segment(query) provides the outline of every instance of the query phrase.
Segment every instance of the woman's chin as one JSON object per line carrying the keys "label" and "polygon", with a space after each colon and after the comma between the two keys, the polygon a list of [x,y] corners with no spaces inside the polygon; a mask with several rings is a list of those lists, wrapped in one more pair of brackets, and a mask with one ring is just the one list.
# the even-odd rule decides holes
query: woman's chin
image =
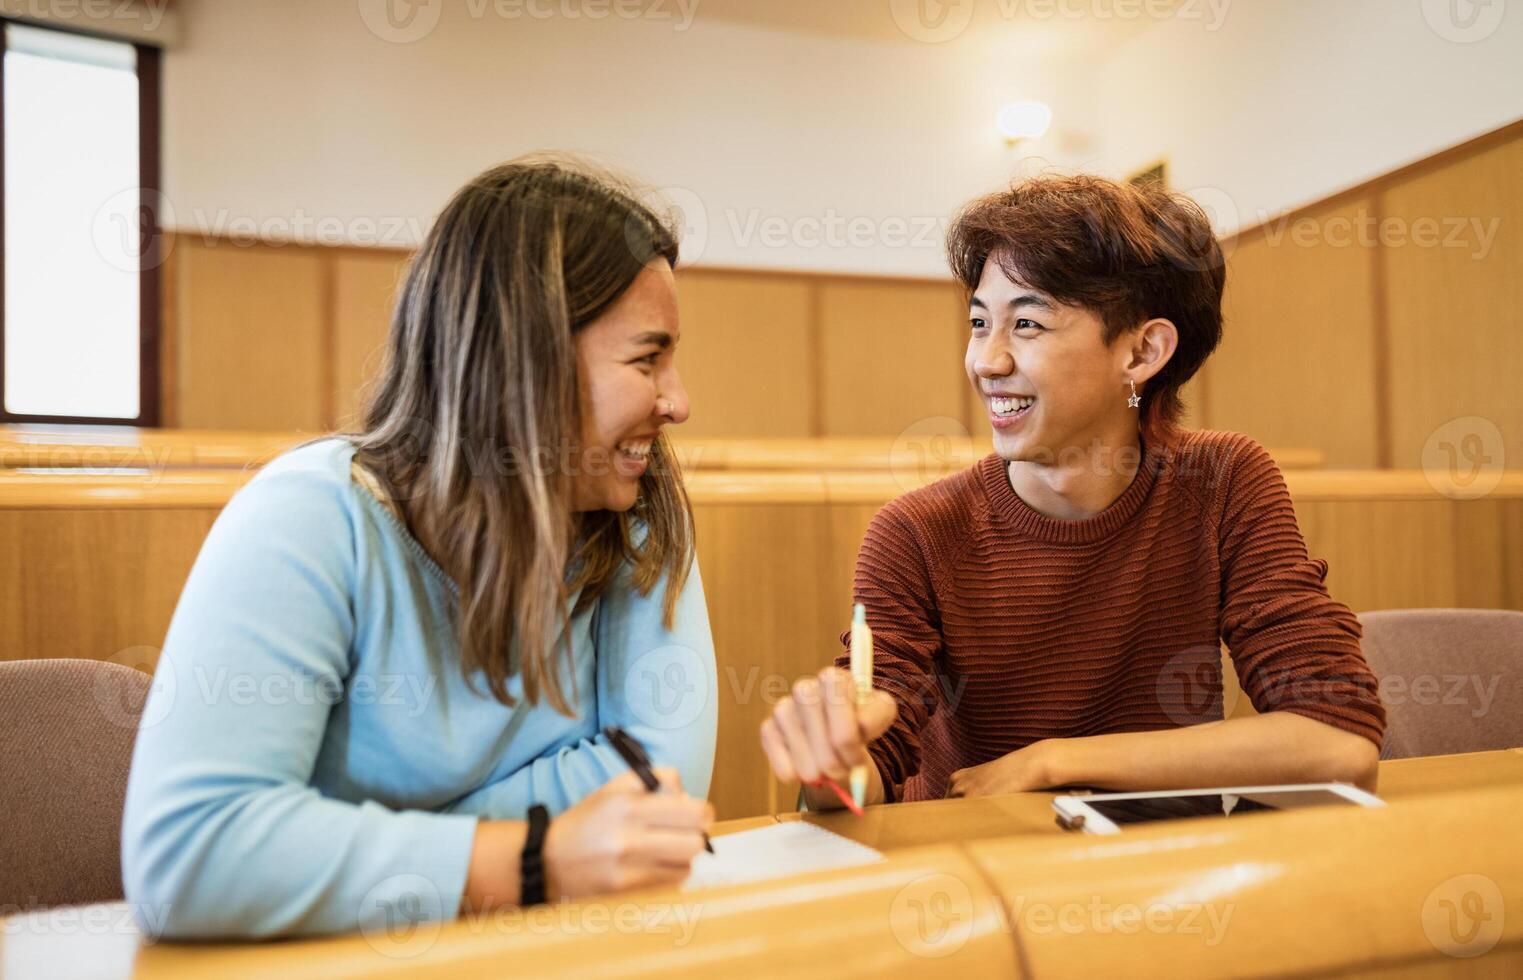
{"label": "woman's chin", "polygon": [[634,507],[638,498],[639,485],[638,480],[619,480],[616,485],[609,487],[605,497],[606,501],[604,509],[616,512],[623,512],[628,511]]}
{"label": "woman's chin", "polygon": [[575,493],[573,510],[578,512],[601,511],[624,512],[633,508],[638,501],[639,483],[638,479],[625,479],[613,477]]}

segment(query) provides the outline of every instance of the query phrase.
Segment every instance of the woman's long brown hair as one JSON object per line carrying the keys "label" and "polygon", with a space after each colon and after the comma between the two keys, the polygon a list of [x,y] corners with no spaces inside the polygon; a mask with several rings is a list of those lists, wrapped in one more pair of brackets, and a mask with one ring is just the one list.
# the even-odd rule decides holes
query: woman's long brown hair
{"label": "woman's long brown hair", "polygon": [[410,528],[458,587],[459,636],[466,679],[480,671],[498,702],[514,704],[507,683],[518,674],[530,705],[546,698],[561,714],[573,714],[565,684],[571,659],[569,619],[592,605],[627,564],[633,586],[646,595],[665,578],[664,615],[669,629],[693,553],[691,513],[674,455],[664,436],[655,445],[633,512],[571,513],[571,473],[579,465],[581,424],[574,336],[621,297],[649,262],[659,258],[676,265],[675,235],[627,186],[578,162],[526,157],[489,170],[464,186],[445,207],[410,265],[392,319],[384,368],[354,439],[358,458],[400,506]]}

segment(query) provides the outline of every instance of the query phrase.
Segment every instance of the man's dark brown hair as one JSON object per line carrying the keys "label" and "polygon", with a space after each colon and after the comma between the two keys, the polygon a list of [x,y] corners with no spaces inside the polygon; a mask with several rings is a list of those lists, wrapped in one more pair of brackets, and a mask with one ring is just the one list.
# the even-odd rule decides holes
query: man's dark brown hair
{"label": "man's dark brown hair", "polygon": [[1007,275],[1061,303],[1090,309],[1101,318],[1105,344],[1152,318],[1168,318],[1178,329],[1178,346],[1168,364],[1140,390],[1144,438],[1153,438],[1178,421],[1183,408],[1179,392],[1221,341],[1221,304],[1226,274],[1223,254],[1204,211],[1189,198],[1169,191],[1156,181],[1134,186],[1092,176],[1041,176],[968,203],[955,218],[948,234],[948,259],[955,276],[971,293],[991,257]]}

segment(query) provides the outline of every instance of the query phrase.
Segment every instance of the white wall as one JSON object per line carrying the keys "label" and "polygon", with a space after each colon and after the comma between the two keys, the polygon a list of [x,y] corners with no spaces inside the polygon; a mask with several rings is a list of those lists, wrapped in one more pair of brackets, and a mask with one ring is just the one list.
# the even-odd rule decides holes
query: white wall
{"label": "white wall", "polygon": [[1165,22],[1124,44],[1101,68],[1099,117],[1105,141],[1104,171],[1119,176],[1167,156],[1174,185],[1193,192],[1218,215],[1219,230],[1232,231],[1362,182],[1523,117],[1523,3],[1482,0],[1235,0],[1216,31],[1204,31],[1199,22]]}
{"label": "white wall", "polygon": [[[989,22],[1003,9],[1026,13],[940,44],[780,32],[703,16],[702,0],[660,0],[663,18],[503,17],[492,0],[434,0],[411,26],[394,30],[374,15],[388,0],[187,0],[165,67],[165,175],[174,228],[270,237],[403,245],[413,243],[452,191],[477,171],[519,153],[546,147],[581,151],[663,188],[688,217],[688,255],[707,265],[945,276],[940,230],[957,204],[1044,165],[1122,175],[1167,156],[1176,186],[1198,191],[1225,231],[1318,198],[1523,116],[1523,3],[1479,0],[1480,28],[1499,10],[1503,20],[1484,41],[1457,44],[1462,26],[1431,28],[1423,12],[1448,12],[1452,0],[1186,0],[1177,19],[1134,21],[1120,40],[1118,18],[1030,17],[1035,0],[972,0]],[[1005,147],[992,126],[998,106],[1025,96],[1045,98],[1056,111],[1055,133],[1018,153]],[[577,10],[593,0],[532,0]],[[1091,0],[1101,12],[1138,0]],[[1081,0],[1063,0],[1056,11],[1088,9]],[[616,0],[649,8],[656,0]]]}
{"label": "white wall", "polygon": [[[1084,81],[1066,81],[1037,54],[1002,61],[976,40],[951,44],[856,40],[760,29],[698,16],[683,30],[675,0],[666,0],[667,20],[509,19],[490,13],[474,19],[469,0],[448,0],[433,31],[413,43],[389,43],[367,27],[355,0],[192,0],[182,13],[183,42],[169,53],[165,69],[166,186],[176,226],[309,239],[410,242],[460,183],[491,164],[539,147],[582,151],[660,187],[690,217],[689,248],[704,264],[945,276],[940,227],[956,205],[1007,180],[1020,158],[995,134],[994,115],[1000,104],[1033,94],[1059,104],[1065,127],[1093,131],[1092,91]],[[1063,150],[1056,136],[1030,149],[1066,166],[1080,165],[1093,150]]]}

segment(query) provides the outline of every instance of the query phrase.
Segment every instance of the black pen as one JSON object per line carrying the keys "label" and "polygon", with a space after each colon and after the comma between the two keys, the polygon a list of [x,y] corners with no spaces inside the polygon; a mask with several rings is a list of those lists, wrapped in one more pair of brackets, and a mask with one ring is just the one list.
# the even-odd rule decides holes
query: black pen
{"label": "black pen", "polygon": [[[659,792],[661,788],[660,782],[653,773],[650,758],[640,743],[617,726],[609,726],[604,729],[604,734],[619,754],[641,780],[649,792]],[[714,852],[708,835],[703,832],[704,849],[712,854]]]}

